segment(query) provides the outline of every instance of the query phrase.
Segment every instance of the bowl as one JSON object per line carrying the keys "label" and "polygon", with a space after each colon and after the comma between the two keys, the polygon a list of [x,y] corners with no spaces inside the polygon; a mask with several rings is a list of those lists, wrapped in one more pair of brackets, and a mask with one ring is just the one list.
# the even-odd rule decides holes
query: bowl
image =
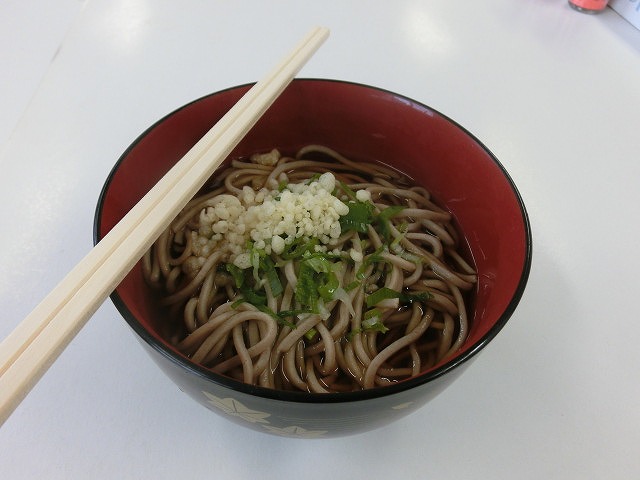
{"label": "bowl", "polygon": [[[312,143],[322,144],[359,161],[375,160],[391,165],[413,177],[451,212],[464,235],[478,275],[470,319],[471,327],[466,341],[456,354],[428,371],[392,385],[353,392],[317,393],[282,391],[244,384],[194,363],[164,340],[156,323],[159,316],[154,296],[143,280],[140,264],[136,265],[111,295],[111,299],[150,356],[176,385],[203,406],[241,425],[270,434],[305,438],[334,437],[358,433],[384,426],[421,408],[459,377],[507,323],[523,294],[530,270],[532,251],[531,231],[525,207],[516,187],[505,169],[488,149],[466,129],[433,108],[399,94],[362,84],[322,79],[295,79],[233,151],[229,158],[267,151],[275,147],[290,150]],[[158,121],[138,137],[119,159],[108,177],[99,198],[95,217],[94,238],[98,242],[190,147],[204,135],[252,85],[234,87],[205,96],[179,108]]]}

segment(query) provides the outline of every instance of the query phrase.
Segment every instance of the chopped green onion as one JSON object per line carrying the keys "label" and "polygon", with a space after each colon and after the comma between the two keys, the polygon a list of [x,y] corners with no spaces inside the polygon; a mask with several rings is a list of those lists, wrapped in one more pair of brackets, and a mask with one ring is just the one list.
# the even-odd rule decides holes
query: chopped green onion
{"label": "chopped green onion", "polygon": [[277,314],[266,305],[255,305],[261,312],[266,313],[273,317],[280,325],[290,327],[288,328],[295,329],[295,324],[285,319],[287,317],[283,317],[281,312]]}
{"label": "chopped green onion", "polygon": [[386,333],[389,329],[381,322],[382,313],[379,309],[373,309],[366,312],[363,319],[362,323],[363,330],[368,331],[377,331],[382,333]]}
{"label": "chopped green onion", "polygon": [[355,192],[345,183],[341,181],[337,182],[341,188],[350,200],[357,201],[357,197]]}
{"label": "chopped green onion", "polygon": [[389,220],[406,208],[405,206],[397,205],[393,205],[395,206],[390,206],[382,210],[378,215],[378,219]]}
{"label": "chopped green onion", "polygon": [[266,294],[265,296],[244,285],[240,290],[241,295],[245,298],[246,301],[257,307],[261,306],[266,304],[267,300]]}
{"label": "chopped green onion", "polygon": [[365,276],[365,272],[371,264],[380,262],[386,260],[380,255],[385,251],[387,247],[383,244],[370,255],[366,256],[361,266],[356,273],[356,278],[359,280],[363,280]]}
{"label": "chopped green onion", "polygon": [[314,328],[312,328],[304,334],[305,338],[310,341],[318,334],[317,330]]}
{"label": "chopped green onion", "polygon": [[255,280],[258,281],[260,280],[259,272],[260,264],[261,252],[257,249],[252,246],[249,251],[250,257],[250,263],[253,268],[253,275]]}
{"label": "chopped green onion", "polygon": [[317,273],[329,273],[332,269],[333,263],[328,260],[324,255],[320,254],[310,255],[304,256],[303,262],[313,269]]}
{"label": "chopped green onion", "polygon": [[308,262],[301,262],[296,285],[295,294],[296,299],[301,305],[308,306],[312,312],[317,313],[318,309],[318,304],[319,294],[317,289],[316,276],[316,272]]}
{"label": "chopped green onion", "polygon": [[345,287],[346,292],[349,292],[354,289],[359,287],[361,284],[361,282],[356,280],[355,280],[351,282],[346,286]]}
{"label": "chopped green onion", "polygon": [[306,253],[314,252],[315,246],[319,244],[319,240],[317,238],[313,238],[310,240],[303,239],[298,237],[294,242],[291,243],[288,247],[281,255],[282,258],[287,260],[296,259],[300,258]]}
{"label": "chopped green onion", "polygon": [[403,223],[403,224],[397,227],[398,231],[401,232],[399,236],[394,238],[389,247],[389,250],[397,254],[403,253],[404,249],[400,244],[400,243],[405,237],[408,227],[407,223]]}
{"label": "chopped green onion", "polygon": [[249,270],[243,270],[233,264],[229,263],[225,265],[226,270],[232,275],[236,287],[240,292],[244,300],[256,306],[266,304],[266,295],[257,292],[248,284],[248,275],[251,276]]}
{"label": "chopped green onion", "polygon": [[347,338],[348,341],[352,341],[354,336],[360,333],[367,332],[375,332],[386,333],[389,329],[382,322],[382,312],[377,309],[367,310],[364,315],[361,324],[361,328],[351,330],[348,335]]}
{"label": "chopped green onion", "polygon": [[374,219],[374,206],[372,202],[350,201],[346,203],[350,211],[345,215],[340,217],[340,224],[342,233],[349,231],[356,231],[360,233],[366,233],[368,230],[368,226],[372,224]]}
{"label": "chopped green onion", "polygon": [[[265,305],[255,305],[258,310],[269,315],[276,320],[276,322],[282,326],[285,326],[293,329],[297,328],[295,324],[287,319],[289,317],[295,316],[300,313],[308,313],[306,312],[289,310],[276,313],[267,306]],[[317,330],[315,328],[311,328],[310,330],[305,333],[305,337],[310,341],[318,334]],[[241,301],[236,301],[234,305],[239,302],[241,303]]]}
{"label": "chopped green onion", "polygon": [[280,192],[284,191],[287,187],[288,186],[288,182],[284,180],[279,182],[277,190]]}
{"label": "chopped green onion", "polygon": [[305,182],[306,185],[309,185],[320,178],[321,174],[319,173],[315,173],[315,174],[308,178]]}
{"label": "chopped green onion", "polygon": [[389,299],[395,299],[400,297],[400,293],[392,289],[386,287],[382,287],[371,294],[367,297],[366,302],[366,306],[370,307],[374,306],[383,301]]}
{"label": "chopped green onion", "polygon": [[386,208],[379,213],[376,218],[376,223],[381,234],[387,243],[390,243],[392,235],[391,232],[391,224],[390,219],[407,207],[397,205],[395,206],[391,206]]}
{"label": "chopped green onion", "polygon": [[416,301],[425,302],[431,298],[431,294],[425,291],[417,292],[399,292],[389,288],[383,287],[374,292],[367,297],[366,302],[367,306],[370,307],[374,306],[387,299],[398,299],[403,304],[408,304]]}
{"label": "chopped green onion", "polygon": [[270,257],[262,257],[260,261],[259,265],[262,271],[264,272],[271,291],[272,295],[276,297],[283,293],[283,287],[278,274],[275,267],[274,263]]}
{"label": "chopped green onion", "polygon": [[432,298],[432,294],[426,291],[422,291],[418,292],[402,292],[399,298],[400,302],[404,304],[411,303],[415,301],[424,302],[428,301]]}
{"label": "chopped green onion", "polygon": [[244,285],[245,277],[243,270],[231,263],[227,263],[225,266],[226,270],[230,273],[234,281],[236,288],[240,288]]}
{"label": "chopped green onion", "polygon": [[417,255],[407,251],[407,250],[403,249],[398,255],[402,258],[413,263],[417,265],[423,262],[423,257]]}
{"label": "chopped green onion", "polygon": [[334,291],[332,300],[338,300],[344,303],[347,307],[349,311],[350,315],[355,316],[355,312],[350,298],[346,290],[339,287]]}
{"label": "chopped green onion", "polygon": [[335,273],[331,272],[328,274],[328,278],[326,282],[318,286],[318,291],[323,299],[323,300],[328,301],[334,300],[334,295],[336,291],[339,287],[339,282],[338,278]]}
{"label": "chopped green onion", "polygon": [[235,309],[240,305],[246,302],[246,301],[243,297],[240,298],[232,303],[231,306],[231,308]]}

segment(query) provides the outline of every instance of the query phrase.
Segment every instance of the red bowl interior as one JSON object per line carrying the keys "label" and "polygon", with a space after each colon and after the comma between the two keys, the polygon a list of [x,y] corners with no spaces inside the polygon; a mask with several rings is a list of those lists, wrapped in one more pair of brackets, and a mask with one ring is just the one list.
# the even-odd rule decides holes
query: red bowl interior
{"label": "red bowl interior", "polygon": [[[531,234],[526,212],[516,188],[504,169],[491,153],[465,129],[437,111],[400,95],[368,86],[331,80],[294,80],[230,156],[240,156],[277,147],[289,152],[309,143],[324,144],[349,157],[363,161],[376,160],[389,164],[412,176],[453,213],[465,237],[479,276],[469,337],[457,357],[439,368],[441,373],[482,348],[504,325],[517,305],[527,280],[531,258]],[[96,216],[96,240],[102,238],[161,177],[182,156],[210,129],[251,86],[233,88],[199,99],[170,114],[143,133],[123,155],[112,171],[101,196]],[[122,305],[130,314],[128,320],[135,330],[163,343],[157,327],[160,314],[137,265],[119,286],[116,293]]]}

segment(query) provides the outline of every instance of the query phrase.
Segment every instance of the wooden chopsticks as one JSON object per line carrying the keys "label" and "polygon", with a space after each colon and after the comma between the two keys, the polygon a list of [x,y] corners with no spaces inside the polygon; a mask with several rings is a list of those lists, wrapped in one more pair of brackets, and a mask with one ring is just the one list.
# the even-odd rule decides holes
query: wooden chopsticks
{"label": "wooden chopsticks", "polygon": [[117,286],[155,240],[200,188],[292,80],[302,67],[328,37],[329,29],[317,27],[310,31],[292,51],[267,75],[250,89],[225,115],[131,210],[80,262],[15,329],[0,345],[0,426],[6,420],[100,305]]}

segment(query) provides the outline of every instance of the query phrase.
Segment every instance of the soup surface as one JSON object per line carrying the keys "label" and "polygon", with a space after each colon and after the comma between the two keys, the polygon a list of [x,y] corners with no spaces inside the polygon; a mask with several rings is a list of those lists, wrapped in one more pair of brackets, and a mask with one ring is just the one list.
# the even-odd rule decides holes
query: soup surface
{"label": "soup surface", "polygon": [[436,365],[460,348],[468,333],[468,298],[478,278],[463,252],[464,244],[449,212],[438,205],[423,187],[413,184],[408,177],[382,164],[355,162],[326,147],[310,144],[289,157],[275,150],[232,161],[184,209],[143,258],[143,270],[147,283],[157,290],[161,303],[172,312],[165,330],[169,341],[194,361],[214,371],[248,383],[278,389],[323,392],[352,391],[401,381]]}

